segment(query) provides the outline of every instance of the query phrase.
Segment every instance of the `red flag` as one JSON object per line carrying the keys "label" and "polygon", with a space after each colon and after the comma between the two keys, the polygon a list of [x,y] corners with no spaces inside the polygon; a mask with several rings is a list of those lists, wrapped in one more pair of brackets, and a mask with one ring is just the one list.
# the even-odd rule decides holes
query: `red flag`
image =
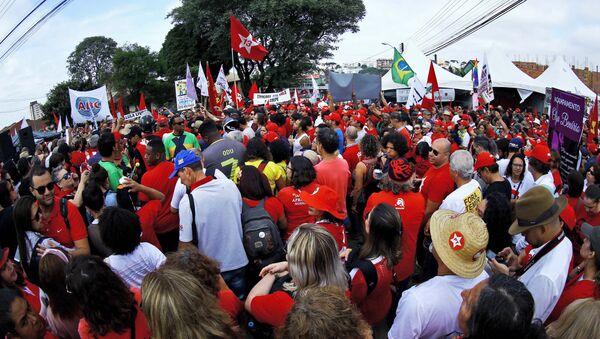
{"label": "red flag", "polygon": [[219,105],[218,100],[219,100],[214,81],[207,62],[206,71],[206,76],[208,81],[209,103],[210,106],[209,109],[210,112],[215,113],[214,108]]}
{"label": "red flag", "polygon": [[230,15],[231,37],[231,41],[232,49],[238,52],[243,57],[246,59],[257,60],[262,61],[268,52],[265,47],[258,43],[249,31],[232,15]]}
{"label": "red flag", "polygon": [[144,95],[142,92],[140,96],[139,110],[144,110],[146,109],[146,105]]}
{"label": "red flag", "polygon": [[435,73],[434,66],[432,61],[430,61],[430,65],[427,83],[426,87],[427,89],[427,93],[423,99],[422,103],[422,107],[426,108],[430,111],[435,105],[435,95],[436,91],[439,95],[439,88],[437,80]]}
{"label": "red flag", "polygon": [[595,102],[590,114],[589,120],[590,122],[590,128],[588,134],[588,143],[594,143],[594,141],[598,136],[598,96],[596,96]]}
{"label": "red flag", "polygon": [[158,114],[155,110],[154,108],[151,109],[152,115],[155,121],[158,120]]}
{"label": "red flag", "polygon": [[115,106],[114,101],[112,95],[112,93],[110,93],[109,105],[109,109],[112,117],[115,119],[117,118],[115,111]]}
{"label": "red flag", "polygon": [[253,100],[254,96],[255,93],[259,93],[259,90],[257,85],[255,81],[253,81],[253,82],[250,89],[248,93],[248,98],[251,100]]}
{"label": "red flag", "polygon": [[222,111],[225,105],[225,98],[226,92],[223,90],[222,90],[219,97],[218,101],[218,105],[221,109],[221,111]]}
{"label": "red flag", "polygon": [[122,104],[122,98],[120,95],[118,103],[118,108],[117,117],[119,118],[123,118],[124,116]]}
{"label": "red flag", "polygon": [[52,113],[54,118],[55,124],[55,126],[59,126],[58,125],[59,120],[55,113],[54,112]]}
{"label": "red flag", "polygon": [[236,108],[244,108],[244,102],[243,97],[241,93],[238,89],[237,83],[235,81],[232,90],[232,97],[236,105]]}

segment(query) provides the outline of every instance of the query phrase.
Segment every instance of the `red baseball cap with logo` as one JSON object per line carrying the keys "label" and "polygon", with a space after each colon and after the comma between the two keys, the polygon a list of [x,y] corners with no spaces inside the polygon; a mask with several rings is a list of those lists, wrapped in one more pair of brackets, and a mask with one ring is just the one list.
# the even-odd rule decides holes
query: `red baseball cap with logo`
{"label": "red baseball cap with logo", "polygon": [[531,158],[533,158],[545,164],[549,164],[551,160],[551,154],[549,149],[547,145],[542,143],[539,143],[534,145],[533,149],[530,151],[525,151],[525,155]]}
{"label": "red baseball cap with logo", "polygon": [[339,114],[337,113],[331,113],[324,118],[327,120],[329,120],[334,121],[339,123],[341,120],[341,118]]}
{"label": "red baseball cap with logo", "polygon": [[496,164],[496,160],[494,156],[488,152],[484,151],[485,152],[482,152],[477,155],[474,167],[475,170],[479,170],[480,168],[490,166],[494,164]]}

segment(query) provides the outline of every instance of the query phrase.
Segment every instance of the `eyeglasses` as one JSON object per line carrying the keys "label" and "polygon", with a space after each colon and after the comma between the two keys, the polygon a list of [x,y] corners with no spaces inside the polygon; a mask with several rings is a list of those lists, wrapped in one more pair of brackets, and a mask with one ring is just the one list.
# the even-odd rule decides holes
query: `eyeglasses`
{"label": "eyeglasses", "polygon": [[46,189],[51,192],[53,191],[54,187],[54,183],[50,182],[52,183],[46,184],[48,185],[38,187],[33,189],[37,191],[40,195],[45,193],[46,191]]}
{"label": "eyeglasses", "polygon": [[430,152],[431,152],[435,155],[433,156],[437,156],[439,155],[439,151],[434,149],[431,149]]}

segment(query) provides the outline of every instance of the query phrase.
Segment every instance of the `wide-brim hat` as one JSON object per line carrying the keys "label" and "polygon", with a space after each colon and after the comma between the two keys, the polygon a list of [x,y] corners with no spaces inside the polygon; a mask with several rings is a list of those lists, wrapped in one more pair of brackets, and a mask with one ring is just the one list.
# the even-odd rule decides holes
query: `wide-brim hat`
{"label": "wide-brim hat", "polygon": [[336,191],[327,186],[320,185],[312,192],[301,191],[300,196],[301,200],[305,202],[309,206],[315,208],[313,209],[324,211],[329,213],[338,219],[344,219],[345,217],[341,212],[337,210],[337,205],[338,195]]}
{"label": "wide-brim hat", "polygon": [[585,236],[589,238],[592,250],[596,251],[600,251],[600,227],[596,226],[593,226],[588,223],[583,223],[581,226],[581,231]]}
{"label": "wide-brim hat", "polygon": [[508,232],[511,236],[525,231],[534,227],[547,224],[559,217],[561,213],[564,209],[567,203],[567,199],[564,195],[556,199],[549,190],[543,186],[535,186],[526,192],[522,197],[517,200],[515,205],[516,219],[510,227]]}
{"label": "wide-brim hat", "polygon": [[430,220],[430,232],[435,250],[441,261],[455,274],[461,277],[468,278],[474,278],[480,275],[484,268],[486,261],[486,257],[485,253],[489,239],[489,235],[485,222],[478,216],[472,213],[457,214],[456,212],[448,210],[438,210],[432,216]]}

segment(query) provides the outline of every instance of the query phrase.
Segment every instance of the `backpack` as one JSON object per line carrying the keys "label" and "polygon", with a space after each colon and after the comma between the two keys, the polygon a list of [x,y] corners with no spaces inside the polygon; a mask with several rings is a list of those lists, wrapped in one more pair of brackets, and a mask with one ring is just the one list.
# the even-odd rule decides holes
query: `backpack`
{"label": "backpack", "polygon": [[[369,260],[359,259],[358,256],[358,251],[352,251],[349,256],[348,260],[345,265],[347,272],[351,272],[355,268],[359,269],[362,273],[366,282],[367,286],[367,296],[374,290],[377,285],[378,281],[378,277],[377,272],[373,263]],[[352,286],[351,281],[349,284],[350,288]]]}
{"label": "backpack", "polygon": [[70,233],[70,224],[68,218],[68,206],[67,204],[69,199],[66,197],[62,197],[60,200],[60,213],[63,218],[63,219],[68,232],[69,231]]}
{"label": "backpack", "polygon": [[261,268],[271,263],[279,261],[284,256],[284,246],[277,227],[264,207],[264,199],[262,199],[257,206],[251,207],[244,202],[242,210],[243,244],[247,255],[250,261],[256,266]]}

